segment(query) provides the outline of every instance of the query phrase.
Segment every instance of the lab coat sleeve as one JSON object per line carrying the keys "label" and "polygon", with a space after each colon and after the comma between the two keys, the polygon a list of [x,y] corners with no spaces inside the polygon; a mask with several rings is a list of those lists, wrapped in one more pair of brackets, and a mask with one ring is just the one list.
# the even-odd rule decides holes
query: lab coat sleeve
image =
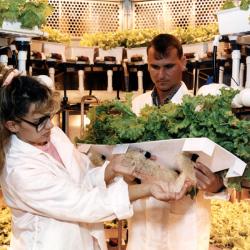
{"label": "lab coat sleeve", "polygon": [[104,180],[105,175],[105,171],[107,166],[109,163],[109,161],[105,161],[103,165],[99,167],[94,167],[88,157],[84,154],[80,152],[76,149],[74,149],[75,158],[77,159],[78,157],[78,164],[80,167],[83,174],[83,179],[86,181],[84,182],[88,181],[90,186],[93,187],[98,187],[96,186],[102,187],[106,187],[105,178]]}
{"label": "lab coat sleeve", "polygon": [[109,163],[109,161],[105,161],[105,163],[100,167],[95,167],[89,170],[88,173],[88,177],[90,181],[92,186],[94,187],[98,186],[101,187],[106,187],[106,184],[104,179],[105,173],[106,168]]}
{"label": "lab coat sleeve", "polygon": [[35,168],[30,165],[14,168],[5,181],[8,187],[8,189],[12,194],[13,199],[6,202],[12,207],[24,210],[33,213],[61,220],[92,223],[97,222],[101,222],[113,219],[117,217],[121,219],[130,217],[133,213],[132,207],[129,200],[128,190],[128,186],[121,178],[117,180],[108,187],[102,186],[91,188],[82,183],[78,184],[76,183],[69,177],[67,172],[62,172],[60,178],[52,173],[42,165]]}
{"label": "lab coat sleeve", "polygon": [[153,105],[152,101],[151,92],[152,91],[147,92],[134,98],[132,102],[132,109],[134,113],[138,116],[140,114],[141,108],[142,110],[145,106],[146,105],[152,106]]}

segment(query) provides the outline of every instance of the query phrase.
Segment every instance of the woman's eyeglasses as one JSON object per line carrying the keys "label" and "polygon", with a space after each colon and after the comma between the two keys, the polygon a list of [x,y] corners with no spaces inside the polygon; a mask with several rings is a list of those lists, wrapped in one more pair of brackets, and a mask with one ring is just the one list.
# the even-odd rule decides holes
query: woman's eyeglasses
{"label": "woman's eyeglasses", "polygon": [[47,124],[47,122],[53,118],[53,115],[49,115],[51,114],[47,115],[46,115],[40,118],[37,123],[34,123],[27,120],[23,118],[19,117],[18,117],[20,120],[29,124],[36,128],[36,131],[39,132],[44,129]]}

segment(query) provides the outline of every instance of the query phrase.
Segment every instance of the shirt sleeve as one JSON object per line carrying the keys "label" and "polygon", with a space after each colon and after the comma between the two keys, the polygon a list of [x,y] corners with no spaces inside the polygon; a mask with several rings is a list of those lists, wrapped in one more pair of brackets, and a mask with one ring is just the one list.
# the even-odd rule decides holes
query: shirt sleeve
{"label": "shirt sleeve", "polygon": [[103,165],[99,167],[94,167],[88,157],[84,154],[75,149],[74,152],[80,168],[81,168],[82,174],[82,180],[86,183],[88,183],[88,186],[92,188],[99,186],[100,187],[106,187],[105,179],[105,171],[109,161],[105,161]]}
{"label": "shirt sleeve", "polygon": [[222,171],[215,173],[223,179],[224,186],[219,190],[216,193],[204,192],[204,198],[207,199],[216,199],[228,201],[230,199],[230,195],[228,191],[226,186],[225,185],[225,175],[226,175],[225,171]]}
{"label": "shirt sleeve", "polygon": [[228,201],[230,198],[230,196],[226,189],[222,191],[217,193],[204,192],[204,198],[207,199],[216,199]]}

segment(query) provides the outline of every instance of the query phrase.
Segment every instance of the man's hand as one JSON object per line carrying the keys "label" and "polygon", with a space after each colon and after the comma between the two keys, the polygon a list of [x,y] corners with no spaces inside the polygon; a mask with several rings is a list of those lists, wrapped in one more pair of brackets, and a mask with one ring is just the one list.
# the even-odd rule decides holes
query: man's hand
{"label": "man's hand", "polygon": [[198,189],[209,192],[214,193],[218,192],[224,185],[223,186],[223,182],[222,178],[214,173],[208,168],[203,164],[199,162],[198,161],[195,165],[195,173],[197,180],[197,185]]}
{"label": "man's hand", "polygon": [[191,188],[192,184],[190,181],[186,181],[183,186],[179,193],[173,191],[175,187],[174,188],[175,183],[169,183],[158,181],[160,182],[153,183],[151,187],[151,193],[153,197],[159,200],[165,201],[178,200],[184,197],[190,188]]}

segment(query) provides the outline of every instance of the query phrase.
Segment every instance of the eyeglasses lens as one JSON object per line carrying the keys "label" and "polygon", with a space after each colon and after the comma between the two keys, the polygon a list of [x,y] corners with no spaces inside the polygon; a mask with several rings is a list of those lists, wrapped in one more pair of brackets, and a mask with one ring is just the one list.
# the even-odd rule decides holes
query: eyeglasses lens
{"label": "eyeglasses lens", "polygon": [[39,132],[44,129],[47,124],[47,123],[51,118],[52,117],[47,117],[46,119],[42,121],[43,122],[39,124],[37,128],[38,133]]}

